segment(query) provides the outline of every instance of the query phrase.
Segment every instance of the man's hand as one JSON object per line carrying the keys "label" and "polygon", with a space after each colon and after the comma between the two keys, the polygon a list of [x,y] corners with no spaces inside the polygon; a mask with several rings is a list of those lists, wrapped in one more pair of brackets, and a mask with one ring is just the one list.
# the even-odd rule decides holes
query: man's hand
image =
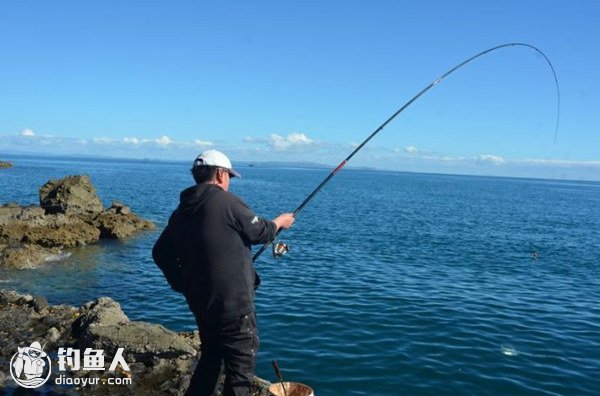
{"label": "man's hand", "polygon": [[287,229],[291,227],[295,220],[295,219],[292,213],[283,213],[276,217],[273,221],[276,225],[278,230],[282,228]]}

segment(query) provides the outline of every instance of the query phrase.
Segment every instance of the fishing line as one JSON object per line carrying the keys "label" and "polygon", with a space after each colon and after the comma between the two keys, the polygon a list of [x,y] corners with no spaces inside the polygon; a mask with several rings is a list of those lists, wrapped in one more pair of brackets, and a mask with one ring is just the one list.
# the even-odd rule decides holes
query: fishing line
{"label": "fishing line", "polygon": [[[515,42],[496,46],[483,51],[469,58],[450,69],[432,82],[403,105],[374,131],[358,146],[316,187],[296,209],[293,213],[295,218],[302,210],[344,166],[348,163],[353,156],[359,151],[376,135],[382,130],[395,118],[408,107],[428,91],[439,83],[452,73],[478,58],[491,52],[507,47],[513,47],[518,46],[532,49],[542,56],[552,71],[556,87],[557,97],[557,111],[554,143],[556,143],[558,132],[560,116],[560,92],[558,80],[555,70],[551,62],[544,52],[532,45],[524,43]],[[272,240],[264,244],[253,257],[253,263],[262,254],[277,237],[282,230],[280,228]],[[276,249],[280,248],[279,243],[274,245]]]}

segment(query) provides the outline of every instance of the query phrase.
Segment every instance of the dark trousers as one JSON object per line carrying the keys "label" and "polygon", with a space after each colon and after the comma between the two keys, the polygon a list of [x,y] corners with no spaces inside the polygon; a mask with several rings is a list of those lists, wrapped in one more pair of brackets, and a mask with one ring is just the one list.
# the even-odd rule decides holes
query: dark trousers
{"label": "dark trousers", "polygon": [[189,396],[211,396],[215,389],[223,363],[225,373],[225,382],[222,396],[247,396],[251,394],[251,389],[255,373],[256,358],[259,342],[256,324],[256,317],[254,312],[234,320],[217,324],[203,322],[196,314],[196,319],[199,327],[201,342],[201,356],[186,393]]}

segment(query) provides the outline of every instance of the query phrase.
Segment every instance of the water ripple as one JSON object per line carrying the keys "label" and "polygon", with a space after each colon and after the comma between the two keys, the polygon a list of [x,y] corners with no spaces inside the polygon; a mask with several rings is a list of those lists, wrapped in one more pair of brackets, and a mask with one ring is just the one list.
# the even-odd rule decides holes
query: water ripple
{"label": "water ripple", "polygon": [[[304,210],[292,229],[280,235],[291,247],[288,257],[275,261],[266,254],[256,263],[264,283],[256,294],[261,342],[257,374],[273,380],[270,359],[277,359],[287,378],[310,384],[321,395],[595,395],[600,387],[600,245],[600,205],[599,184],[570,182],[346,171],[341,173]],[[150,249],[177,202],[178,192],[190,183],[188,164],[151,164],[131,162],[109,166],[102,162],[75,163],[44,161],[44,166],[16,167],[2,195],[23,204],[38,201],[33,191],[48,179],[84,171],[90,175],[105,203],[119,198],[142,215],[156,221],[160,228],[124,242],[111,242],[68,251],[72,255],[31,271],[0,271],[1,282],[35,294],[45,294],[51,303],[82,304],[101,295],[115,297],[132,320],[154,321],[176,330],[192,330],[196,326],[183,298],[171,291],[150,258]],[[243,168],[245,178],[231,184],[233,191],[243,196],[258,213],[271,218],[284,208],[292,208],[328,173],[322,170],[280,169]]]}

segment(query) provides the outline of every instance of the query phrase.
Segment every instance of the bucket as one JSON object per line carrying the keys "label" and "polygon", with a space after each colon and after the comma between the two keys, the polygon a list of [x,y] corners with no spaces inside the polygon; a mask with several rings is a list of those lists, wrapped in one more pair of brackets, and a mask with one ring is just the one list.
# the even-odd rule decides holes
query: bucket
{"label": "bucket", "polygon": [[[312,388],[304,384],[295,382],[283,382],[287,396],[315,396]],[[269,386],[269,395],[274,396],[285,396],[284,390],[281,383],[274,383]]]}

